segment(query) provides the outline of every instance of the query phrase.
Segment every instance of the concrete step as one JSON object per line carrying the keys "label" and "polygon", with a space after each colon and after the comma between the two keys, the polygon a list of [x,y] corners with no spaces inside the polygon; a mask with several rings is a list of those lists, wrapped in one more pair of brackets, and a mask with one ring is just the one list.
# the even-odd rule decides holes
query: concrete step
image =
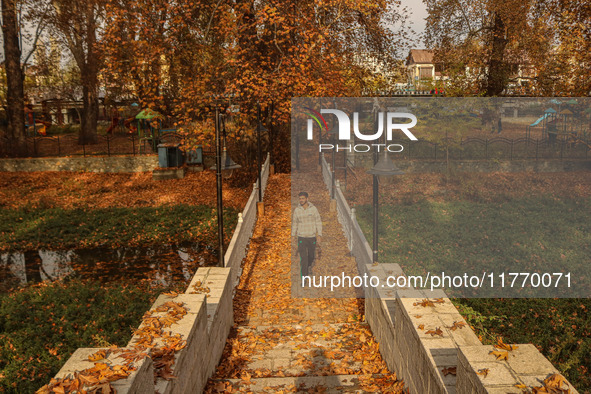
{"label": "concrete step", "polygon": [[[326,376],[273,377],[259,378],[251,377],[247,380],[243,379],[226,379],[212,380],[212,384],[213,392],[233,392],[238,391],[243,392],[262,393],[277,392],[283,390],[284,392],[311,393],[363,393],[372,392],[361,388],[360,381],[360,375],[328,375]],[[383,377],[380,375],[365,375],[364,378],[369,379]]]}
{"label": "concrete step", "polygon": [[274,376],[280,372],[282,376],[317,375],[333,375],[365,373],[363,361],[358,355],[361,348],[354,325],[347,323],[340,324],[326,324],[262,327],[238,327],[237,338],[249,351],[249,360],[242,366],[243,370],[260,377],[267,377]]}

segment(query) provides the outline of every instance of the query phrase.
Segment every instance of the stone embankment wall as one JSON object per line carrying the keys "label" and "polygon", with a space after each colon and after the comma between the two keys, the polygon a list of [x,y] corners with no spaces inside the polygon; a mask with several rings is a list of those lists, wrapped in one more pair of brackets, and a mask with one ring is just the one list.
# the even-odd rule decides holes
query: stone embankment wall
{"label": "stone embankment wall", "polygon": [[[0,159],[0,171],[9,172],[21,171],[25,172],[40,171],[63,171],[86,172],[143,172],[152,171],[158,167],[158,157],[154,155],[143,155],[139,156],[72,157],[44,158]],[[493,160],[451,160],[449,169],[458,172],[566,172],[591,170],[591,160]],[[446,173],[448,169],[446,162],[441,160],[410,160],[406,161],[396,161],[397,166],[409,173]],[[208,169],[215,164],[215,156],[204,156],[203,168]]]}
{"label": "stone embankment wall", "polygon": [[9,172],[13,172],[20,171],[24,172],[43,171],[67,171],[80,172],[117,173],[145,172],[152,171],[158,167],[158,157],[155,155],[140,155],[136,156],[115,156],[93,157],[62,157],[42,158],[0,159],[0,171]]}

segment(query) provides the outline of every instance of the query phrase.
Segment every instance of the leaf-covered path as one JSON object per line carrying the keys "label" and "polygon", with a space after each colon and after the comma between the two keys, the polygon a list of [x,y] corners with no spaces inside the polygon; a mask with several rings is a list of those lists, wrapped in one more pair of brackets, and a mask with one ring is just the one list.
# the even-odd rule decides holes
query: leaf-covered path
{"label": "leaf-covered path", "polygon": [[[291,265],[296,262],[291,260],[290,218],[292,210],[289,175],[281,174],[270,177],[265,199],[265,215],[257,222],[234,301],[235,324],[228,339],[220,365],[206,388],[207,392],[403,392],[403,383],[387,370],[369,327],[364,321],[363,299],[313,298],[291,298]],[[348,249],[335,213],[329,213],[329,197],[320,177],[309,185],[310,197],[321,213],[323,222],[323,256],[329,248],[332,256],[343,256],[337,264],[354,264],[354,260],[347,256]]]}

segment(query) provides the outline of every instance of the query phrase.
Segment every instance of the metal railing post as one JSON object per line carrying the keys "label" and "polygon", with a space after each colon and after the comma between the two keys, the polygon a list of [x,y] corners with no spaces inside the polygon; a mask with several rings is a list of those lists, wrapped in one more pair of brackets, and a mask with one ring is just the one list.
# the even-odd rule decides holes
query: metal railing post
{"label": "metal railing post", "polygon": [[354,208],[351,209],[351,213],[350,220],[351,220],[350,227],[350,249],[353,254],[354,244],[354,225],[356,221],[356,209]]}

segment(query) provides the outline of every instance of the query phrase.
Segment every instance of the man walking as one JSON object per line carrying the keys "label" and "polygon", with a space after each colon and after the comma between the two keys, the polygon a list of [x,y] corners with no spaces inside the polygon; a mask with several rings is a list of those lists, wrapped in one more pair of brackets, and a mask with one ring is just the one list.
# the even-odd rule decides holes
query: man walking
{"label": "man walking", "polygon": [[300,260],[301,276],[309,276],[309,271],[314,262],[316,245],[320,243],[322,235],[322,222],[318,210],[308,199],[308,193],[303,191],[298,194],[299,202],[299,206],[294,210],[292,222],[292,237],[297,237],[298,252],[300,256]]}

